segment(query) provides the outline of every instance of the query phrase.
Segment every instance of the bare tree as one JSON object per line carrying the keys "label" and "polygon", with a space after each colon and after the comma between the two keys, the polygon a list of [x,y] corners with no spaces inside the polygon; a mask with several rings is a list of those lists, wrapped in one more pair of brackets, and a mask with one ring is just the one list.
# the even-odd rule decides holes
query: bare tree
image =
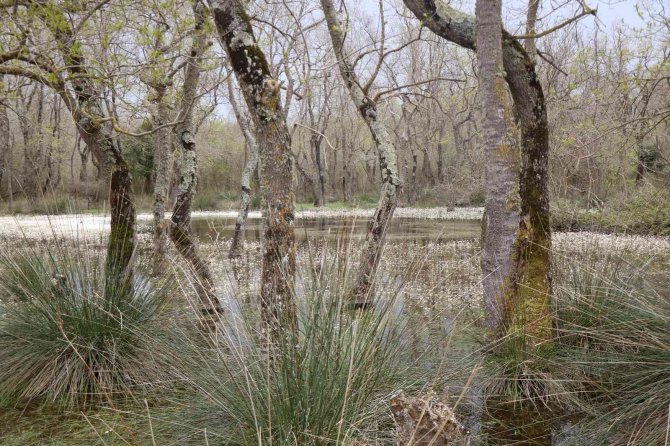
{"label": "bare tree", "polygon": [[200,60],[207,46],[206,13],[200,1],[194,0],[192,5],[193,9],[194,24],[191,48],[186,64],[177,121],[180,122],[173,129],[176,141],[182,152],[181,174],[179,187],[171,218],[169,235],[178,251],[187,262],[195,278],[195,288],[201,304],[202,321],[206,328],[211,329],[218,317],[223,311],[214,289],[214,279],[209,267],[199,252],[197,240],[191,229],[191,209],[197,183],[197,160],[193,126],[193,112],[198,100],[198,88],[201,75]]}
{"label": "bare tree", "polygon": [[352,293],[355,307],[364,307],[369,305],[369,296],[385,241],[386,230],[395,210],[402,185],[397,166],[396,149],[386,128],[379,116],[375,101],[368,93],[383,60],[383,43],[377,71],[365,85],[361,84],[345,49],[345,30],[347,25],[341,22],[331,0],[321,0],[321,5],[324,12],[340,73],[355,105],[369,129],[376,144],[383,181],[380,200],[368,228],[366,243],[362,257],[357,278]]}
{"label": "bare tree", "polygon": [[[522,327],[528,348],[551,348],[552,332],[551,288],[551,239],[548,182],[549,137],[546,105],[543,90],[536,73],[534,64],[520,43],[502,30],[502,60],[505,77],[514,102],[513,111],[520,130],[521,158],[518,189],[520,212],[517,221],[516,236],[506,240],[514,246],[514,252],[510,251],[511,257],[502,260],[509,266],[500,271],[494,266],[495,256],[483,261],[483,267],[490,268],[502,273],[487,278],[490,284],[484,286],[488,328],[499,337],[508,329],[518,330]],[[467,49],[475,50],[475,19],[438,1],[429,0],[425,1],[404,0],[405,5],[430,29],[438,35]],[[498,300],[502,295],[495,287],[496,283],[505,285],[511,294],[502,301]],[[492,227],[487,221],[486,227]],[[511,223],[508,230],[512,231]]]}
{"label": "bare tree", "polygon": [[213,16],[221,39],[253,120],[259,147],[260,186],[265,214],[264,245],[261,279],[261,302],[263,318],[273,336],[277,336],[286,324],[290,330],[296,328],[296,311],[292,296],[295,270],[295,243],[293,173],[293,159],[290,136],[280,102],[280,86],[278,81],[273,77],[267,60],[256,40],[242,0],[214,0],[211,5]]}
{"label": "bare tree", "polygon": [[[108,243],[107,263],[108,279],[111,286],[118,286],[119,281],[130,276],[129,266],[135,249],[135,208],[130,171],[113,134],[112,118],[105,112],[104,97],[95,81],[96,77],[90,73],[90,66],[82,49],[83,45],[77,32],[90,16],[85,14],[78,20],[77,14],[65,8],[53,8],[48,3],[28,2],[17,7],[28,7],[33,12],[31,16],[41,24],[48,33],[54,44],[62,66],[57,66],[54,58],[41,52],[41,45],[31,45],[33,36],[29,27],[20,27],[23,31],[12,49],[0,56],[0,74],[20,76],[41,83],[59,94],[71,114],[81,138],[91,150],[103,172],[104,189],[110,191],[111,229]],[[17,17],[17,23],[22,19]]]}

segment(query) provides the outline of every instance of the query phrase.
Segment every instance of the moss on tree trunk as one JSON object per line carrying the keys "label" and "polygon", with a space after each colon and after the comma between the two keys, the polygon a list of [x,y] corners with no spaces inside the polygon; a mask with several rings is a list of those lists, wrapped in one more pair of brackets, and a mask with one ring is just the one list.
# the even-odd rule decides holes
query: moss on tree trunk
{"label": "moss on tree trunk", "polygon": [[295,245],[293,171],[293,155],[291,151],[291,140],[280,103],[279,84],[272,76],[266,57],[256,41],[243,2],[236,0],[215,0],[211,8],[218,31],[249,110],[253,119],[259,150],[259,175],[264,214],[264,242],[261,272],[261,312],[267,328],[273,336],[279,336],[284,329],[295,330],[297,326],[295,304],[293,300],[293,285],[295,270]]}

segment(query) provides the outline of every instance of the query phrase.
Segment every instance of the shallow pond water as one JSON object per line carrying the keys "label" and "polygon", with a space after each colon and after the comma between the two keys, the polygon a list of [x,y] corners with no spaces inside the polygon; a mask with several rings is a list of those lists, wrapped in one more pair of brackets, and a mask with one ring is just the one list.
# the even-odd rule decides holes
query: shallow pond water
{"label": "shallow pond water", "polygon": [[[387,235],[387,242],[381,259],[376,291],[384,297],[395,296],[394,311],[411,315],[407,323],[414,336],[408,338],[412,359],[444,377],[444,396],[452,401],[460,401],[462,392],[466,392],[462,405],[470,404],[472,415],[466,422],[476,432],[481,398],[477,385],[467,384],[478,361],[478,352],[483,338],[481,325],[480,220],[449,219],[429,216],[424,218],[397,217],[392,220]],[[240,316],[240,303],[251,303],[256,309],[260,274],[261,248],[263,220],[251,217],[248,222],[244,256],[234,263],[227,258],[235,222],[232,215],[194,215],[193,224],[201,242],[201,249],[212,270],[218,292],[228,310],[225,314],[232,319]],[[608,254],[625,257],[627,267],[645,269],[653,266],[659,284],[667,284],[667,272],[670,268],[670,238],[611,235],[588,233],[555,233],[553,239],[554,263],[572,274],[574,266],[589,268],[597,275]],[[319,217],[301,215],[296,221],[296,236],[298,240],[298,271],[296,279],[296,296],[304,295],[314,270],[320,273],[320,262],[332,261],[335,256],[344,256],[354,276],[367,228],[368,217],[347,215]],[[90,246],[103,254],[108,221],[102,216],[32,216],[0,219],[0,241],[6,249],[26,247],[28,240],[38,247],[51,239],[55,226],[66,239],[90,234],[95,241]],[[139,252],[141,257],[149,256],[152,248],[150,215],[139,216]],[[172,263],[177,273],[185,273],[183,261],[170,245]],[[569,286],[567,274],[554,276],[555,289]],[[190,295],[187,281],[175,281]],[[349,239],[352,244],[344,249],[337,241]]]}
{"label": "shallow pond water", "polygon": [[[387,242],[391,243],[404,241],[427,242],[437,242],[455,240],[466,240],[478,238],[482,227],[478,220],[433,220],[414,218],[396,218],[391,221],[387,234]],[[328,218],[302,218],[296,220],[296,236],[299,241],[306,240],[322,240],[335,241],[344,237],[350,237],[354,240],[361,240],[366,236],[368,218],[352,218],[330,217]],[[233,235],[235,226],[235,218],[194,218],[193,222],[194,230],[202,241],[230,239]],[[262,240],[263,230],[263,220],[255,218],[248,220],[245,233],[246,240],[253,242]]]}

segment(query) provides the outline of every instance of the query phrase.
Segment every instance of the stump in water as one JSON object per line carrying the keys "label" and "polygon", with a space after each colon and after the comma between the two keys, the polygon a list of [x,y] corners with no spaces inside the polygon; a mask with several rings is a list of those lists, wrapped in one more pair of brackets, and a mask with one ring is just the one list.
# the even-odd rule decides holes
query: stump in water
{"label": "stump in water", "polygon": [[413,397],[406,397],[402,392],[391,398],[390,404],[397,431],[396,445],[401,446],[427,446],[468,445],[470,431],[458,421],[453,411],[445,404],[429,396],[421,398]]}

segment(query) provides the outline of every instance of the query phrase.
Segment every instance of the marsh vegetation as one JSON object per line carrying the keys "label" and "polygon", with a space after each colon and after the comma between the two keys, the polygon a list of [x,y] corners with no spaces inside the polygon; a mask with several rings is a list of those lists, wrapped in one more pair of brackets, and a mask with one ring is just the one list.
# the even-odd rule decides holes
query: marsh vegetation
{"label": "marsh vegetation", "polygon": [[0,3],[0,349],[0,445],[438,446],[534,445],[541,446],[670,445],[670,176],[670,20],[663,0],[592,1],[410,0],[264,0],[10,0]]}

